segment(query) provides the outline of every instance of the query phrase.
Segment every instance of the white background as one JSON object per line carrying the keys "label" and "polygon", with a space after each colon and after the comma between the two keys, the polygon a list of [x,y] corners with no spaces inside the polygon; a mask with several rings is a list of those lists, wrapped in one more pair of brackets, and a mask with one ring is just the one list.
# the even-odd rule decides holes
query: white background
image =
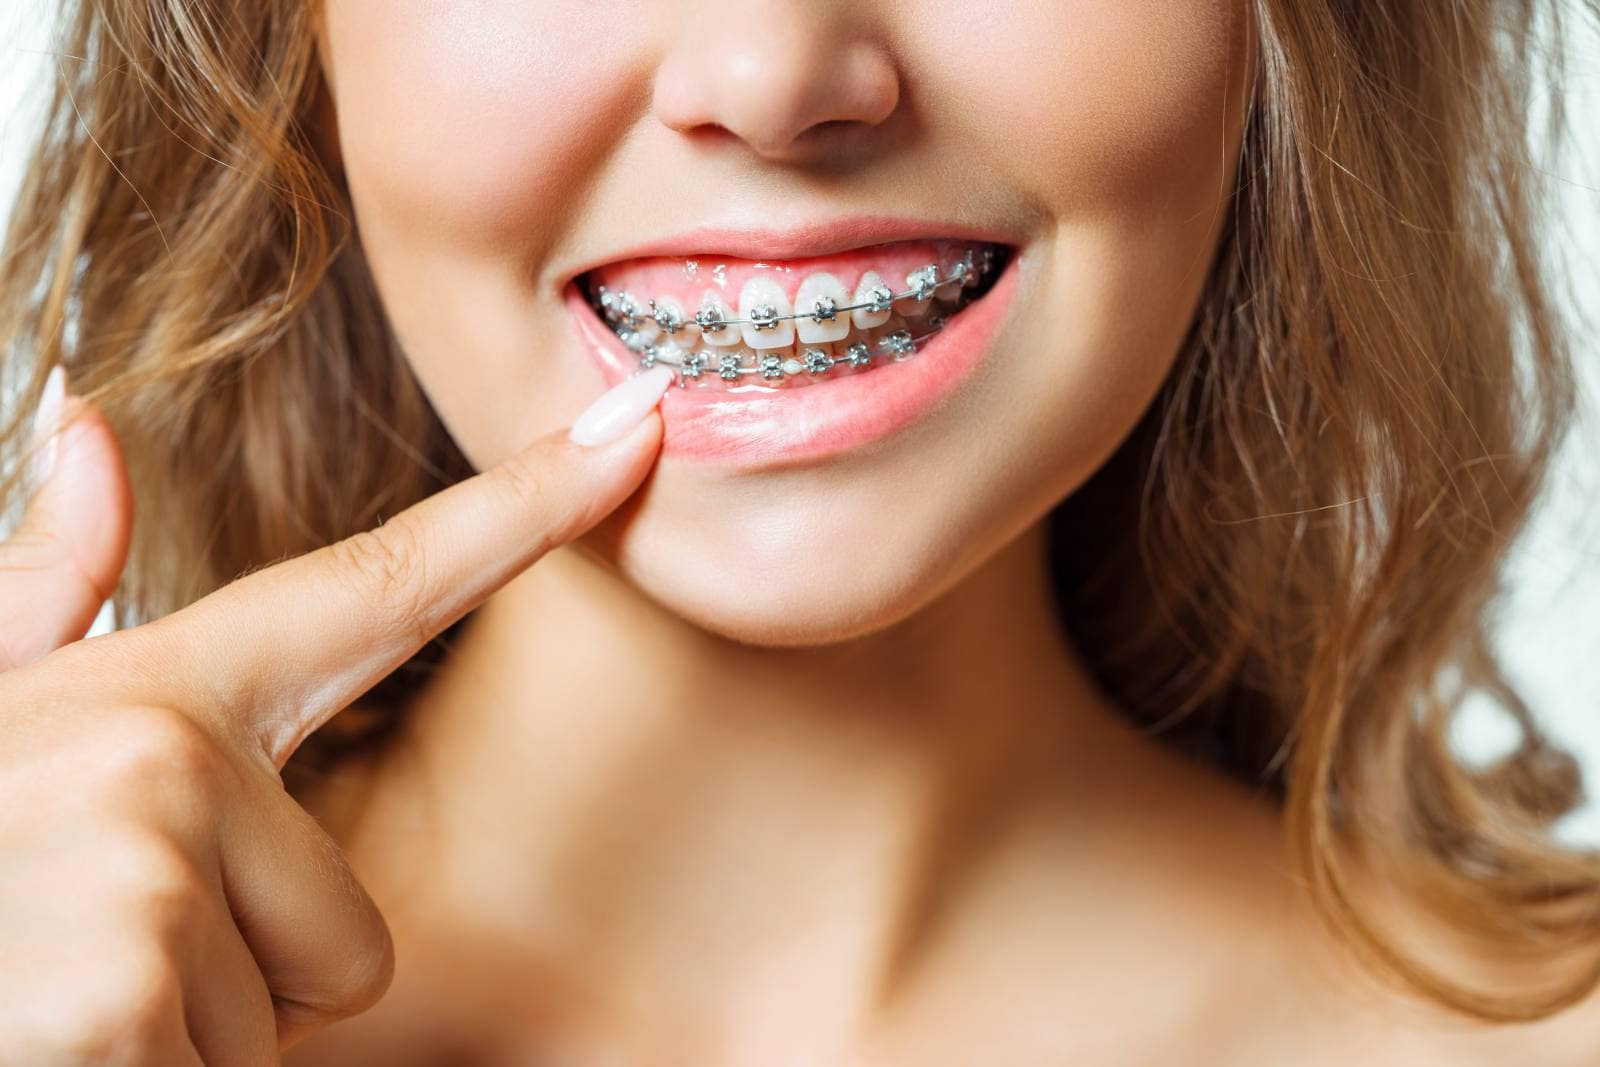
{"label": "white background", "polygon": [[[1529,537],[1519,546],[1511,568],[1515,595],[1505,614],[1499,639],[1514,680],[1541,721],[1584,760],[1593,801],[1557,826],[1561,837],[1600,844],[1600,509],[1592,504],[1600,495],[1600,464],[1593,459],[1600,450],[1600,336],[1587,335],[1580,355],[1586,394],[1584,418],[1570,444]],[[1600,39],[1586,32],[1575,55],[1563,88],[1582,141],[1572,147],[1572,155],[1550,168],[1564,191],[1565,218],[1552,239],[1572,235],[1571,263],[1579,270],[1589,320],[1600,325],[1600,120]],[[10,208],[22,163],[29,108],[40,100],[39,86],[55,67],[43,31],[44,0],[0,0],[0,193],[0,218]],[[1516,739],[1502,715],[1479,708],[1464,716],[1458,741],[1469,759],[1483,759]]]}

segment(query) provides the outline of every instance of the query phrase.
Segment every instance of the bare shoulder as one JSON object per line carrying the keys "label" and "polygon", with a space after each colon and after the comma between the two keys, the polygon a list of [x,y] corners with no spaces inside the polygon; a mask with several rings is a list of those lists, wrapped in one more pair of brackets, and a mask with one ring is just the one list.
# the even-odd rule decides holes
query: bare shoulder
{"label": "bare shoulder", "polygon": [[[1232,909],[1224,902],[1210,912],[1219,929],[1230,930],[1257,966],[1219,985],[1220,995],[1204,1016],[1225,1033],[1213,1033],[1205,1043],[1228,1052],[1215,1062],[1230,1064],[1293,1064],[1317,1067],[1359,1063],[1369,1067],[1600,1067],[1600,989],[1551,1017],[1531,1022],[1493,1024],[1452,1011],[1426,996],[1380,978],[1317,916],[1307,895],[1298,891],[1281,842],[1281,824],[1275,820],[1263,827],[1246,864],[1257,873],[1242,900],[1248,909]],[[1444,939],[1420,933],[1425,925],[1394,896],[1377,891],[1357,896],[1365,915],[1386,930],[1397,931],[1437,969],[1470,987],[1486,991],[1517,989],[1514,980]],[[1539,984],[1553,983],[1558,975],[1539,975]]]}
{"label": "bare shoulder", "polygon": [[[1156,1010],[1105,1011],[1101,1016],[1139,1034],[1111,1063],[1171,1062],[1201,1065],[1329,1067],[1600,1067],[1600,990],[1548,1019],[1503,1025],[1471,1019],[1378,977],[1320,919],[1291,868],[1277,805],[1217,773],[1163,752],[1166,775],[1145,777],[1165,784],[1140,796],[1141,816],[1124,821],[1122,831],[1143,866],[1130,864],[1095,906],[1121,949],[1107,952],[1089,997],[1120,990]],[[1508,988],[1504,976],[1478,971],[1463,951],[1423,942],[1419,945],[1464,983],[1486,990]],[[1385,929],[1416,930],[1409,913],[1385,911],[1395,903],[1380,892],[1362,900]],[[1082,881],[1081,859],[1064,850],[1062,884]],[[1082,976],[1069,973],[1063,1000],[1085,995]]]}

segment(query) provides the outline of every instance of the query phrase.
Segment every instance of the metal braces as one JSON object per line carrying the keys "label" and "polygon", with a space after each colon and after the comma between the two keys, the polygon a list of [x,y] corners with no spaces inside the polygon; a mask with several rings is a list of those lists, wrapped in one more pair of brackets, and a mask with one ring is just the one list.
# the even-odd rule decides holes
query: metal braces
{"label": "metal braces", "polygon": [[[724,318],[715,308],[703,307],[693,315],[693,322],[704,332],[717,332],[729,327],[749,325],[760,331],[776,329],[780,322],[809,318],[818,324],[834,320],[838,315],[858,310],[888,312],[895,301],[906,299],[927,300],[943,286],[965,283],[975,273],[981,278],[993,269],[996,253],[987,247],[976,255],[969,249],[942,279],[937,264],[928,264],[908,274],[909,290],[896,294],[888,285],[879,285],[870,290],[871,300],[841,307],[829,297],[818,298],[811,310],[778,316],[775,308],[766,304],[756,305],[747,318]],[[688,325],[672,308],[659,306],[652,298],[648,317],[630,293],[611,291],[602,286],[597,294],[602,314],[620,335],[635,331],[646,316],[670,336]]]}
{"label": "metal braces", "polygon": [[758,374],[767,379],[793,378],[804,372],[816,377],[827,373],[835,366],[846,365],[860,369],[870,365],[875,357],[887,355],[898,361],[914,355],[919,344],[935,335],[944,326],[944,316],[934,313],[926,318],[926,331],[915,334],[903,329],[882,336],[875,343],[857,342],[849,346],[844,354],[836,356],[825,348],[805,346],[797,358],[755,352],[758,359],[755,365],[745,364],[738,352],[689,351],[666,349],[654,344],[629,344],[639,354],[641,370],[660,364],[678,368],[676,383],[682,389],[690,380],[714,373],[723,380],[735,381],[741,377]]}

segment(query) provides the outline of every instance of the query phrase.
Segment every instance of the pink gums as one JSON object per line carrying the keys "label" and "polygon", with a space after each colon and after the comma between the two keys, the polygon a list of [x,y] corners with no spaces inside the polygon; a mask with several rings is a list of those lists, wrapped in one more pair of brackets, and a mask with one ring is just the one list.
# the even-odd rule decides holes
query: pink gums
{"label": "pink gums", "polygon": [[[904,362],[881,362],[859,372],[840,368],[802,388],[774,388],[754,385],[669,388],[659,407],[666,426],[662,454],[695,460],[772,467],[830,456],[886,436],[933,410],[986,356],[1015,294],[1022,257],[1013,255],[989,293],[949,319],[945,327]],[[574,281],[566,286],[564,300],[584,346],[596,359],[609,386],[640,370],[639,358],[599,318]],[[860,253],[844,256],[865,262]],[[875,248],[873,263],[882,263]]]}
{"label": "pink gums", "polygon": [[[906,291],[905,275],[929,264],[936,264],[943,278],[967,251],[983,247],[981,242],[946,240],[910,240],[859,248],[828,255],[788,260],[755,261],[722,255],[647,257],[608,264],[590,273],[593,285],[630,293],[648,314],[649,300],[669,297],[677,301],[686,315],[692,317],[707,292],[716,293],[730,310],[737,312],[741,288],[752,277],[769,277],[782,287],[792,305],[801,282],[811,274],[825,272],[833,275],[853,295],[863,273],[873,271],[897,293]],[[941,297],[951,297],[958,291],[953,284],[938,291]]]}

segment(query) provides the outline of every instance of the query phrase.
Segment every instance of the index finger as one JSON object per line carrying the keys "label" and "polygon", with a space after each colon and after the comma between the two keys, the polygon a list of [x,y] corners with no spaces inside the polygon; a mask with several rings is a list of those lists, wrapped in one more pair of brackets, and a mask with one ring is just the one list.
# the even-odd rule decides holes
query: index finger
{"label": "index finger", "polygon": [[660,416],[649,410],[640,425],[609,445],[587,446],[570,442],[565,429],[546,435],[499,464],[428,497],[371,530],[249,574],[150,625],[178,644],[173,659],[184,666],[176,689],[182,701],[209,705],[191,710],[259,747],[279,771],[302,740],[449,626],[553,548],[583,534],[631,494],[653,464],[663,433]]}

